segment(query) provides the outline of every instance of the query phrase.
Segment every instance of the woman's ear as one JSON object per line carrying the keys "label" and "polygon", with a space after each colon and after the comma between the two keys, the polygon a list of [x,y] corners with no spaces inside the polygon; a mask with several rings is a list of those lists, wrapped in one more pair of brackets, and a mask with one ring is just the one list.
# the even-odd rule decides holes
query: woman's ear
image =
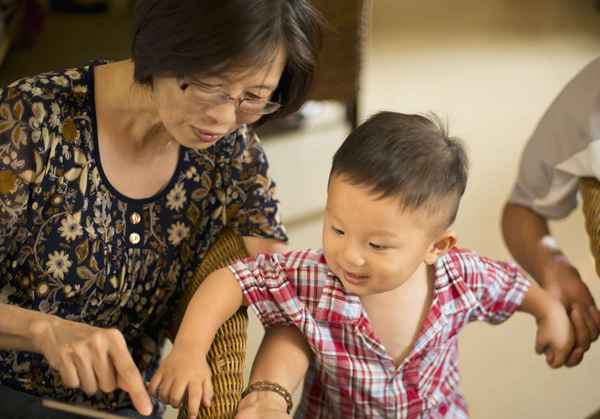
{"label": "woman's ear", "polygon": [[451,249],[456,246],[457,241],[457,237],[454,231],[450,230],[447,230],[433,242],[427,252],[425,256],[425,263],[432,265],[436,262],[437,258],[447,253]]}

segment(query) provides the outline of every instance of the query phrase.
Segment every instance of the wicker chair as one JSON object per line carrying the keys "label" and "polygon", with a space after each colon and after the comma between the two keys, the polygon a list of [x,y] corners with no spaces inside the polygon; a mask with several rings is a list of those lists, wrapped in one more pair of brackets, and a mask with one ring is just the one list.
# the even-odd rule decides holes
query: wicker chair
{"label": "wicker chair", "polygon": [[582,199],[582,207],[585,220],[586,230],[589,236],[591,251],[595,261],[596,272],[600,277],[600,182],[594,178],[582,178],[580,182],[580,191]]}
{"label": "wicker chair", "polygon": [[[248,320],[246,309],[242,308],[223,325],[219,330],[208,354],[207,359],[212,371],[212,377],[215,396],[210,408],[201,408],[198,418],[207,419],[231,419],[235,414],[243,387],[244,364],[246,352],[247,328]],[[208,274],[248,255],[241,237],[230,229],[225,229],[209,250],[195,274],[192,282],[184,294],[180,303],[177,307],[170,332],[171,339],[175,337],[187,306],[198,286]],[[179,419],[186,419],[188,416],[186,406],[179,409]]]}
{"label": "wicker chair", "polygon": [[357,125],[358,119],[358,100],[363,51],[365,46],[372,5],[372,0],[313,0],[313,4],[323,14],[327,21],[328,28],[325,32],[323,42],[323,48],[320,55],[319,65],[315,77],[314,84],[309,94],[309,99],[316,100],[332,100],[342,102],[346,107],[346,114],[348,121],[354,129]]}
{"label": "wicker chair", "polygon": [[600,419],[600,409],[589,416],[586,417],[586,419]]}

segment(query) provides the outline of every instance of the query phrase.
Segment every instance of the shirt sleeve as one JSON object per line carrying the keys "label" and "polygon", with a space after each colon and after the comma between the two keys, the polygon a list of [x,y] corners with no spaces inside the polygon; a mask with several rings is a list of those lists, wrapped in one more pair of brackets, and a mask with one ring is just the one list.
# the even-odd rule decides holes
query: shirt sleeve
{"label": "shirt sleeve", "polygon": [[475,309],[471,312],[469,320],[479,320],[494,324],[498,324],[509,318],[520,306],[530,286],[530,282],[514,263],[496,261],[473,254],[462,255],[460,260],[462,275],[469,289],[474,295],[477,303]]}
{"label": "shirt sleeve", "polygon": [[287,243],[287,236],[279,216],[279,202],[276,196],[276,183],[270,178],[268,160],[263,148],[256,134],[251,130],[244,128],[239,133],[240,137],[235,150],[231,166],[232,190],[227,193],[233,199],[228,208],[234,210],[235,216],[230,221],[233,227],[243,236],[253,236],[279,240]]}
{"label": "shirt sleeve", "polygon": [[526,145],[522,155],[517,179],[510,197],[510,202],[528,207],[545,217],[552,219],[564,218],[577,207],[578,182],[580,177],[593,176],[600,178],[600,85],[598,81],[600,74],[600,57],[582,69],[564,88],[546,111]]}
{"label": "shirt sleeve", "polygon": [[253,309],[264,327],[283,325],[297,324],[302,318],[306,308],[299,296],[297,286],[300,285],[298,276],[299,270],[292,262],[297,259],[298,252],[290,252],[283,254],[262,254],[256,257],[234,263],[229,268],[238,280],[244,296],[245,303]]}
{"label": "shirt sleeve", "polygon": [[17,243],[25,239],[19,235],[25,234],[28,216],[28,209],[31,203],[30,199],[33,188],[40,183],[44,175],[45,164],[50,141],[48,130],[44,128],[44,122],[47,112],[42,99],[31,92],[36,91],[28,79],[15,82],[6,88],[0,90],[0,261],[4,260]]}

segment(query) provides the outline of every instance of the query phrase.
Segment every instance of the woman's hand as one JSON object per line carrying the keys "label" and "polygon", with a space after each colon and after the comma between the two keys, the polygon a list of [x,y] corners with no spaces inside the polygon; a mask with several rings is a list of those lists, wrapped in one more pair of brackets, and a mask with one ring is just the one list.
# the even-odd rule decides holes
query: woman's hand
{"label": "woman's hand", "polygon": [[206,407],[210,407],[213,394],[210,368],[206,360],[206,356],[198,351],[197,347],[180,345],[176,341],[169,355],[162,361],[158,370],[150,382],[149,389],[152,395],[157,395],[164,402],[176,408],[180,407],[182,400],[187,396],[188,417],[197,418],[201,403]]}
{"label": "woman's hand", "polygon": [[34,347],[40,353],[44,355],[51,367],[58,371],[65,386],[69,388],[80,388],[87,394],[91,396],[99,390],[106,393],[121,389],[129,394],[135,408],[143,415],[151,415],[153,408],[150,398],[145,388],[142,377],[131,356],[127,347],[126,342],[121,332],[115,329],[104,329],[52,316],[46,319],[36,321],[31,324],[31,334]]}

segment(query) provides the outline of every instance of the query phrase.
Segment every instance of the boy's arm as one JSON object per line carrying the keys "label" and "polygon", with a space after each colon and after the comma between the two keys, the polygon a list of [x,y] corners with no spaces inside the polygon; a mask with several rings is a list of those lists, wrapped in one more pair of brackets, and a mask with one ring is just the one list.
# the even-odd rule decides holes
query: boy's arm
{"label": "boy's arm", "polygon": [[201,403],[208,407],[211,403],[213,393],[210,368],[206,362],[206,358],[211,344],[219,328],[227,319],[233,315],[243,302],[242,291],[236,278],[228,269],[224,268],[214,272],[206,277],[196,291],[187,307],[171,351],[167,357],[162,361],[158,369],[150,381],[149,388],[150,393],[158,395],[160,400],[178,408],[187,394],[187,404],[189,417],[197,417]]}
{"label": "boy's arm", "polygon": [[561,303],[550,295],[537,284],[533,282],[527,291],[518,310],[532,315],[536,320],[538,327],[535,349],[538,354],[545,354],[547,362],[551,367],[556,368],[563,366],[567,361],[575,341],[573,328],[565,310]]}
{"label": "boy's arm", "polygon": [[196,351],[206,355],[218,330],[224,322],[234,314],[244,302],[239,282],[231,271],[227,268],[222,268],[210,274],[197,289],[186,310],[174,344],[180,347],[184,346],[192,348]]}
{"label": "boy's arm", "polygon": [[[306,373],[311,355],[310,349],[301,333],[294,327],[281,326],[266,329],[264,338],[255,359],[250,378],[249,384],[261,381],[267,381],[277,383],[293,394]],[[267,391],[256,391],[248,394],[239,404],[237,419],[287,418],[287,406],[284,398],[275,392]]]}

